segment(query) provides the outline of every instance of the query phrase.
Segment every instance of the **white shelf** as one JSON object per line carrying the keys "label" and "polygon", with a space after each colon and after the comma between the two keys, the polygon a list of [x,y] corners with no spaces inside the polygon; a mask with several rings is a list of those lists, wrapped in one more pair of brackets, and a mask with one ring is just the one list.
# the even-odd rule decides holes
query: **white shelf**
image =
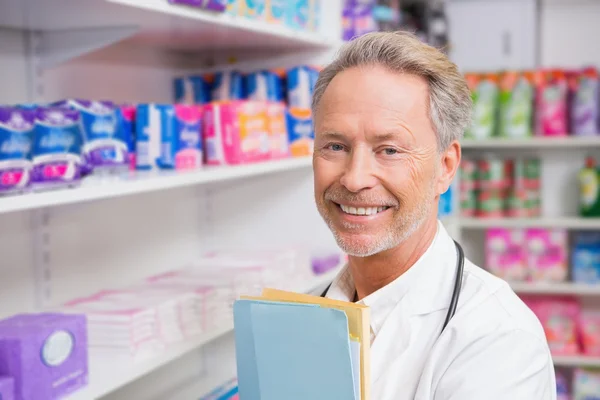
{"label": "white shelf", "polygon": [[0,198],[0,214],[18,211],[105,199],[184,187],[188,186],[212,183],[301,169],[307,169],[311,167],[313,161],[309,158],[292,158],[279,161],[273,161],[236,166],[206,167],[198,171],[188,172],[163,171],[155,173],[133,173],[111,178],[103,178],[89,177],[83,180],[81,186],[74,188],[66,188],[53,191],[10,196]]}
{"label": "white shelf", "polygon": [[[90,381],[88,386],[70,396],[67,400],[91,400],[100,398],[130,383],[135,381],[161,367],[176,360],[184,355],[201,347],[225,335],[233,332],[233,324],[229,324],[219,329],[195,339],[171,346],[166,351],[150,359],[128,364],[106,361],[98,362],[90,361],[90,369],[89,373]],[[336,268],[320,276],[316,276],[308,288],[299,291],[311,292],[327,285],[338,273],[340,269]]]}
{"label": "white shelf", "polygon": [[522,218],[469,218],[459,217],[457,220],[461,227],[467,229],[507,228],[562,228],[576,230],[600,230],[600,218],[559,217]]}
{"label": "white shelf", "polygon": [[523,139],[517,139],[499,138],[475,140],[476,139],[465,139],[460,143],[464,149],[554,149],[577,148],[585,148],[596,147],[600,148],[600,136],[583,137],[573,136],[565,137],[535,137]]}
{"label": "white shelf", "polygon": [[592,296],[600,296],[600,284],[588,284],[572,283],[568,282],[560,283],[538,282],[539,283],[523,282],[510,282],[511,286],[515,292],[526,294],[544,294],[567,295]]}
{"label": "white shelf", "polygon": [[555,366],[570,367],[600,367],[600,357],[580,356],[553,356],[554,364]]}
{"label": "white shelf", "polygon": [[43,0],[0,0],[0,26],[12,28],[40,31],[88,31],[93,32],[103,28],[113,28],[136,27],[136,33],[128,40],[138,43],[178,50],[196,51],[209,49],[220,50],[247,49],[255,48],[289,50],[303,48],[318,49],[338,45],[341,41],[330,41],[316,33],[300,31],[238,16],[212,12],[188,6],[169,4],[167,0]]}

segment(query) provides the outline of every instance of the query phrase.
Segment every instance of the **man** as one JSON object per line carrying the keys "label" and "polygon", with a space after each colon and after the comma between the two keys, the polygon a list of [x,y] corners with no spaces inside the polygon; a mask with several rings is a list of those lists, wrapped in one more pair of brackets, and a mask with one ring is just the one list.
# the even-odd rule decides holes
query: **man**
{"label": "man", "polygon": [[314,158],[315,198],[320,213],[332,231],[339,245],[349,256],[349,263],[325,293],[327,297],[347,301],[357,301],[371,308],[372,400],[428,399],[443,400],[544,400],[557,398],[552,360],[541,324],[505,282],[465,260],[457,309],[447,326],[442,330],[455,285],[458,249],[437,218],[439,195],[447,190],[457,170],[461,157],[460,137],[470,121],[471,105],[470,92],[463,77],[445,55],[407,33],[372,33],[353,40],[344,47],[336,60],[322,71],[315,87],[313,106],[316,137]]}

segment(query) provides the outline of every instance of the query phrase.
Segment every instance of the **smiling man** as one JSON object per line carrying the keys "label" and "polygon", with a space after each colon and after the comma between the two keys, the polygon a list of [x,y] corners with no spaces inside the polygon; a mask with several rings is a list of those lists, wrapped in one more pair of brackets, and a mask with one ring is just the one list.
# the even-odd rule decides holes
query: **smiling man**
{"label": "smiling man", "polygon": [[430,399],[441,400],[544,400],[557,398],[551,355],[540,323],[506,283],[460,257],[461,250],[437,219],[439,195],[447,190],[456,173],[461,157],[460,137],[470,121],[471,105],[470,92],[463,77],[445,55],[407,33],[371,33],[347,43],[336,60],[322,71],[315,87],[313,106],[316,136],[314,157],[315,197],[319,211],[341,247],[349,256],[349,262],[323,295],[345,301],[357,301],[371,308],[372,400]]}

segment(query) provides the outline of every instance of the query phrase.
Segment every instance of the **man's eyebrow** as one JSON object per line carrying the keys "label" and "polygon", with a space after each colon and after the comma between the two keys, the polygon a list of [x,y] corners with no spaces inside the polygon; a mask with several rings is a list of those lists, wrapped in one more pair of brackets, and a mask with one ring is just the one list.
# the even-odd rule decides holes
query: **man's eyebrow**
{"label": "man's eyebrow", "polygon": [[321,136],[321,137],[332,140],[345,140],[347,139],[346,136],[338,132],[330,131],[326,131],[318,135]]}

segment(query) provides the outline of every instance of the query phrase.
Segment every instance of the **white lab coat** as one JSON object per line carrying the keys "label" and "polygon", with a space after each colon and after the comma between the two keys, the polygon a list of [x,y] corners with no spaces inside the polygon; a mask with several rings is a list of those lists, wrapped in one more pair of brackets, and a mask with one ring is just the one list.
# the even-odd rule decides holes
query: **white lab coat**
{"label": "white lab coat", "polygon": [[[516,296],[508,284],[465,259],[463,285],[456,314],[440,337],[440,333],[450,300],[455,278],[457,254],[453,241],[442,224],[438,222],[438,232],[431,246],[415,265],[392,283],[361,300],[371,311],[371,360],[372,400],[556,400],[556,387],[553,363],[541,324],[527,306]],[[344,269],[337,276],[327,293],[327,297],[347,301],[354,297],[355,290],[349,270]]]}

